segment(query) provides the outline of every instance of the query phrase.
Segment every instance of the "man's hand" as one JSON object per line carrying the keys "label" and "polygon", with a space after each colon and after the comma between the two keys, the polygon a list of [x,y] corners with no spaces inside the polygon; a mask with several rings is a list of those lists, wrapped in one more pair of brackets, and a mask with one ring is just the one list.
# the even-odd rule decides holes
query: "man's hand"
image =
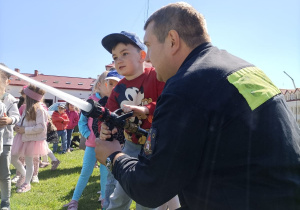
{"label": "man's hand", "polygon": [[0,117],[0,127],[2,127],[6,125],[10,125],[12,122],[12,120],[9,116],[8,118],[5,112],[3,117]]}
{"label": "man's hand", "polygon": [[147,117],[147,116],[149,113],[149,109],[147,107],[143,106],[130,105],[126,105],[124,104],[122,108],[125,113],[132,111],[133,111],[133,116],[136,116],[142,119],[148,118]]}
{"label": "man's hand", "polygon": [[110,141],[105,141],[98,139],[96,139],[96,146],[95,148],[96,158],[101,164],[106,165],[106,160],[108,156],[112,154],[112,153],[116,151],[122,151],[120,143],[116,140]]}

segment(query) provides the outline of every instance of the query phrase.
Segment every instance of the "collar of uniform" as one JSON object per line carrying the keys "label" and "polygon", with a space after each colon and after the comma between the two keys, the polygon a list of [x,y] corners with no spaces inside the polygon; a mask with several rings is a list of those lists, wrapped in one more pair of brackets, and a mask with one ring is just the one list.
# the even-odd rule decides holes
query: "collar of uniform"
{"label": "collar of uniform", "polygon": [[192,57],[196,54],[197,54],[203,50],[205,49],[213,46],[211,42],[206,42],[208,43],[204,43],[200,45],[193,50],[191,52],[186,58],[182,64],[179,69]]}

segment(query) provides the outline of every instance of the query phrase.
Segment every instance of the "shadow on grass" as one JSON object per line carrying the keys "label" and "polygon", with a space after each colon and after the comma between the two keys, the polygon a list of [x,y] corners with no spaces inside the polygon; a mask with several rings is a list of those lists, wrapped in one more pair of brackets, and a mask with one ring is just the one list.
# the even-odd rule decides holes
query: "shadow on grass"
{"label": "shadow on grass", "polygon": [[[101,190],[100,187],[100,176],[91,176],[89,179],[88,183],[83,192],[79,200],[78,206],[79,208],[77,209],[95,209],[95,205],[99,207],[99,209],[101,209],[101,205],[99,201],[98,203],[99,194],[97,192]],[[70,190],[68,194],[65,196],[60,198],[62,199],[60,200],[67,201],[66,204],[72,200],[73,195],[75,188],[71,190]],[[66,207],[62,207],[61,210],[63,209],[67,209]]]}
{"label": "shadow on grass", "polygon": [[56,178],[57,176],[64,175],[69,175],[75,173],[80,173],[80,172],[82,168],[81,166],[76,166],[78,167],[69,168],[65,168],[61,169],[59,168],[55,170],[50,170],[52,169],[40,171],[38,175],[39,179],[42,180],[52,178]]}

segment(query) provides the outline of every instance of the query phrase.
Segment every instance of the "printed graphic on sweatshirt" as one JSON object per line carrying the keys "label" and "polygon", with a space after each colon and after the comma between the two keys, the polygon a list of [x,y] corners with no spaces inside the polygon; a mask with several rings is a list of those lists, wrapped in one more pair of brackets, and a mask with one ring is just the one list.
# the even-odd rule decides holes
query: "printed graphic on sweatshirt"
{"label": "printed graphic on sweatshirt", "polygon": [[[116,99],[121,108],[125,105],[133,105],[144,106],[152,102],[151,98],[147,99],[145,98],[143,85],[139,88],[135,87],[129,87],[127,88],[125,84],[118,84],[114,89],[117,94]],[[131,117],[129,120],[134,123],[140,126],[142,125],[143,121],[143,120],[147,120],[152,123],[152,115],[151,117],[147,116],[147,117],[138,116],[136,117]],[[124,131],[125,138],[128,140],[132,141],[133,134],[125,132]],[[144,144],[146,140],[146,136],[143,136],[138,139],[139,144]]]}

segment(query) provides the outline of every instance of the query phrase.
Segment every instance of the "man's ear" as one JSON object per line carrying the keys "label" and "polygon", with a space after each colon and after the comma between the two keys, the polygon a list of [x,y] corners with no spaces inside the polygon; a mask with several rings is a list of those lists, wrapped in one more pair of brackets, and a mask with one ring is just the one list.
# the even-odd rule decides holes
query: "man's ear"
{"label": "man's ear", "polygon": [[172,54],[174,54],[179,50],[180,46],[180,38],[178,32],[175,30],[171,30],[168,32],[168,36],[167,38],[169,43],[168,43],[171,50]]}
{"label": "man's ear", "polygon": [[10,79],[7,79],[7,85],[9,85],[11,81]]}

